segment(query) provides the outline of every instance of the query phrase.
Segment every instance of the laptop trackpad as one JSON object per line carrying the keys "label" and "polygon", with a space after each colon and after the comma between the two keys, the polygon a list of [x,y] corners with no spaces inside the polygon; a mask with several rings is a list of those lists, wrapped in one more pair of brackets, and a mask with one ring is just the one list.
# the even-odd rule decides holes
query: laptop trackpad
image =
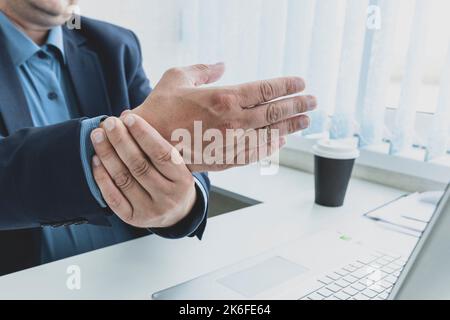
{"label": "laptop trackpad", "polygon": [[292,262],[281,257],[273,257],[252,267],[235,273],[218,280],[219,283],[232,290],[240,294],[250,298],[284,283],[308,271],[308,269]]}

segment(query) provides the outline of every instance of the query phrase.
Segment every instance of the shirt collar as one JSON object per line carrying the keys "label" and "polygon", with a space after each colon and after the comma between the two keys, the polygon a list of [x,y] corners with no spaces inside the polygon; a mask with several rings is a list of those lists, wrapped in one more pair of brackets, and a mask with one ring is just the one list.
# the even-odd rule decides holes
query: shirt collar
{"label": "shirt collar", "polygon": [[[42,49],[35,43],[24,33],[16,27],[2,11],[0,11],[0,28],[3,32],[6,42],[6,46],[13,61],[14,65],[19,66],[26,62],[30,58]],[[63,34],[61,26],[50,29],[47,41],[43,46],[52,46],[59,50],[65,62],[65,58],[63,42]]]}
{"label": "shirt collar", "polygon": [[65,64],[65,55],[63,37],[63,33],[62,28],[63,27],[59,26],[51,29],[48,36],[46,43],[47,46],[51,46],[57,49],[61,55],[62,58]]}

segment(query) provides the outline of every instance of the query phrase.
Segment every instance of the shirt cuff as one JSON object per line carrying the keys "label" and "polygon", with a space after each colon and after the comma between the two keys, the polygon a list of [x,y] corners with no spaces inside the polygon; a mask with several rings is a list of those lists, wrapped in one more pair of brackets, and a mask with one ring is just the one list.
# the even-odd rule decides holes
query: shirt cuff
{"label": "shirt cuff", "polygon": [[[208,205],[208,195],[202,183],[194,175],[194,179],[197,192],[197,198],[193,208],[189,214],[185,218],[179,222],[174,226],[167,228],[154,228],[148,229],[153,233],[163,238],[170,239],[180,239],[188,236],[191,237],[195,236],[197,231],[202,224],[206,218]],[[200,238],[202,236],[196,235]]]}
{"label": "shirt cuff", "polygon": [[95,181],[93,176],[91,164],[92,159],[95,153],[90,137],[91,132],[95,129],[98,128],[102,120],[106,119],[106,116],[100,116],[98,117],[84,120],[81,122],[80,139],[80,150],[81,160],[87,184],[89,188],[92,195],[98,203],[102,208],[108,208]]}

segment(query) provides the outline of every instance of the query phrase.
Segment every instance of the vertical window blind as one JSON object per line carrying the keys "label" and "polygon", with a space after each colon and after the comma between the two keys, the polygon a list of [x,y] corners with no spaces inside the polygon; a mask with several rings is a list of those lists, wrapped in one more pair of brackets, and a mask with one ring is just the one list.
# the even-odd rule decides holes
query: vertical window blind
{"label": "vertical window blind", "polygon": [[391,154],[399,153],[410,147],[413,142],[415,114],[418,108],[418,94],[420,91],[425,62],[425,48],[424,44],[429,31],[428,30],[429,24],[427,20],[432,18],[429,12],[429,6],[427,0],[417,0],[414,14],[412,27],[409,37],[409,46],[407,55],[405,72],[402,87],[400,102],[397,110],[392,142],[390,150]]}
{"label": "vertical window blind", "polygon": [[437,109],[434,115],[432,126],[430,130],[427,148],[427,154],[426,159],[428,161],[442,157],[446,153],[450,146],[448,137],[450,124],[450,44],[449,46],[445,66],[443,69],[440,90]]}
{"label": "vertical window blind", "polygon": [[384,135],[384,121],[387,102],[387,92],[390,79],[390,71],[392,67],[392,58],[395,36],[395,19],[399,12],[399,1],[380,0],[371,2],[379,6],[379,12],[380,24],[378,29],[370,30],[371,36],[368,42],[364,56],[367,61],[366,74],[367,79],[365,87],[361,88],[363,99],[361,104],[359,104],[360,112],[359,110],[361,130],[359,134],[361,146],[368,146],[381,143]]}
{"label": "vertical window blind", "polygon": [[357,136],[362,147],[390,144],[387,153],[399,155],[413,147],[421,150],[425,161],[432,161],[448,155],[450,144],[450,21],[447,16],[450,11],[450,1],[446,0],[165,0],[134,0],[133,5],[117,0],[98,0],[81,3],[81,12],[126,26],[137,32],[142,42],[146,67],[154,84],[164,70],[172,66],[223,61],[227,64],[227,72],[221,84],[229,84],[287,75],[303,76],[307,83],[307,92],[318,96],[320,109],[312,114],[312,126],[303,135],[316,135],[329,134],[334,140]]}
{"label": "vertical window blind", "polygon": [[[192,54],[186,63],[226,61],[229,71],[224,83],[287,75],[302,75],[307,81],[307,90],[318,97],[320,108],[312,114],[312,127],[303,133],[307,135],[329,133],[333,140],[357,136],[362,147],[380,144],[388,138],[390,146],[390,154],[400,154],[413,146],[419,106],[419,97],[427,64],[426,41],[432,31],[428,26],[434,17],[429,11],[432,6],[447,8],[445,0],[409,0],[405,1],[379,0],[226,0],[179,0],[181,15],[180,35],[187,52]],[[425,140],[426,160],[430,161],[446,155],[449,149],[450,129],[449,69],[450,51],[446,58],[445,67],[438,70],[441,80],[435,85],[441,87],[432,122],[428,121]],[[386,128],[388,97],[398,36],[402,38],[407,41],[407,54],[402,68],[401,93],[395,111],[388,114],[394,119],[392,128]],[[397,24],[405,13],[404,3],[413,6],[413,16],[407,31],[398,35]],[[448,35],[439,40],[448,43]]]}

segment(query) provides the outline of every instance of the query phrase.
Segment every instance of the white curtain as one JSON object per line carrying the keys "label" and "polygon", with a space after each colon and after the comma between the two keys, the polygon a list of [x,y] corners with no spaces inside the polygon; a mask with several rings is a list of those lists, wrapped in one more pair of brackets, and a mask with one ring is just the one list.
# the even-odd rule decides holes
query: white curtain
{"label": "white curtain", "polygon": [[375,2],[379,9],[376,19],[380,19],[379,26],[375,26],[376,30],[371,30],[372,36],[364,56],[366,62],[366,69],[361,71],[366,72],[367,79],[364,94],[362,103],[358,106],[360,118],[360,145],[364,147],[381,143],[384,135],[384,124],[385,112],[387,104],[387,92],[390,80],[390,71],[392,68],[392,57],[394,48],[395,34],[395,18],[400,13],[398,1],[386,0],[380,0]]}
{"label": "white curtain", "polygon": [[442,157],[450,147],[449,140],[450,114],[450,44],[449,46],[446,60],[446,64],[442,71],[441,84],[437,109],[433,117],[433,121],[432,126],[429,131],[426,160],[431,161]]}
{"label": "white curtain", "polygon": [[[143,44],[145,66],[154,82],[171,66],[224,61],[227,65],[227,72],[220,84],[228,84],[287,75],[299,75],[307,80],[307,92],[318,96],[320,109],[312,114],[312,127],[303,134],[328,134],[335,139],[359,136],[361,148],[389,142],[391,154],[400,154],[419,144],[426,149],[426,160],[431,161],[445,156],[449,149],[450,129],[450,53],[443,52],[449,47],[450,23],[446,15],[450,9],[450,1],[446,0],[131,0],[126,2],[118,0],[81,1],[82,12],[126,26],[137,32]],[[428,124],[420,130],[425,135],[417,139],[418,111],[425,111],[430,113],[423,122]]]}

